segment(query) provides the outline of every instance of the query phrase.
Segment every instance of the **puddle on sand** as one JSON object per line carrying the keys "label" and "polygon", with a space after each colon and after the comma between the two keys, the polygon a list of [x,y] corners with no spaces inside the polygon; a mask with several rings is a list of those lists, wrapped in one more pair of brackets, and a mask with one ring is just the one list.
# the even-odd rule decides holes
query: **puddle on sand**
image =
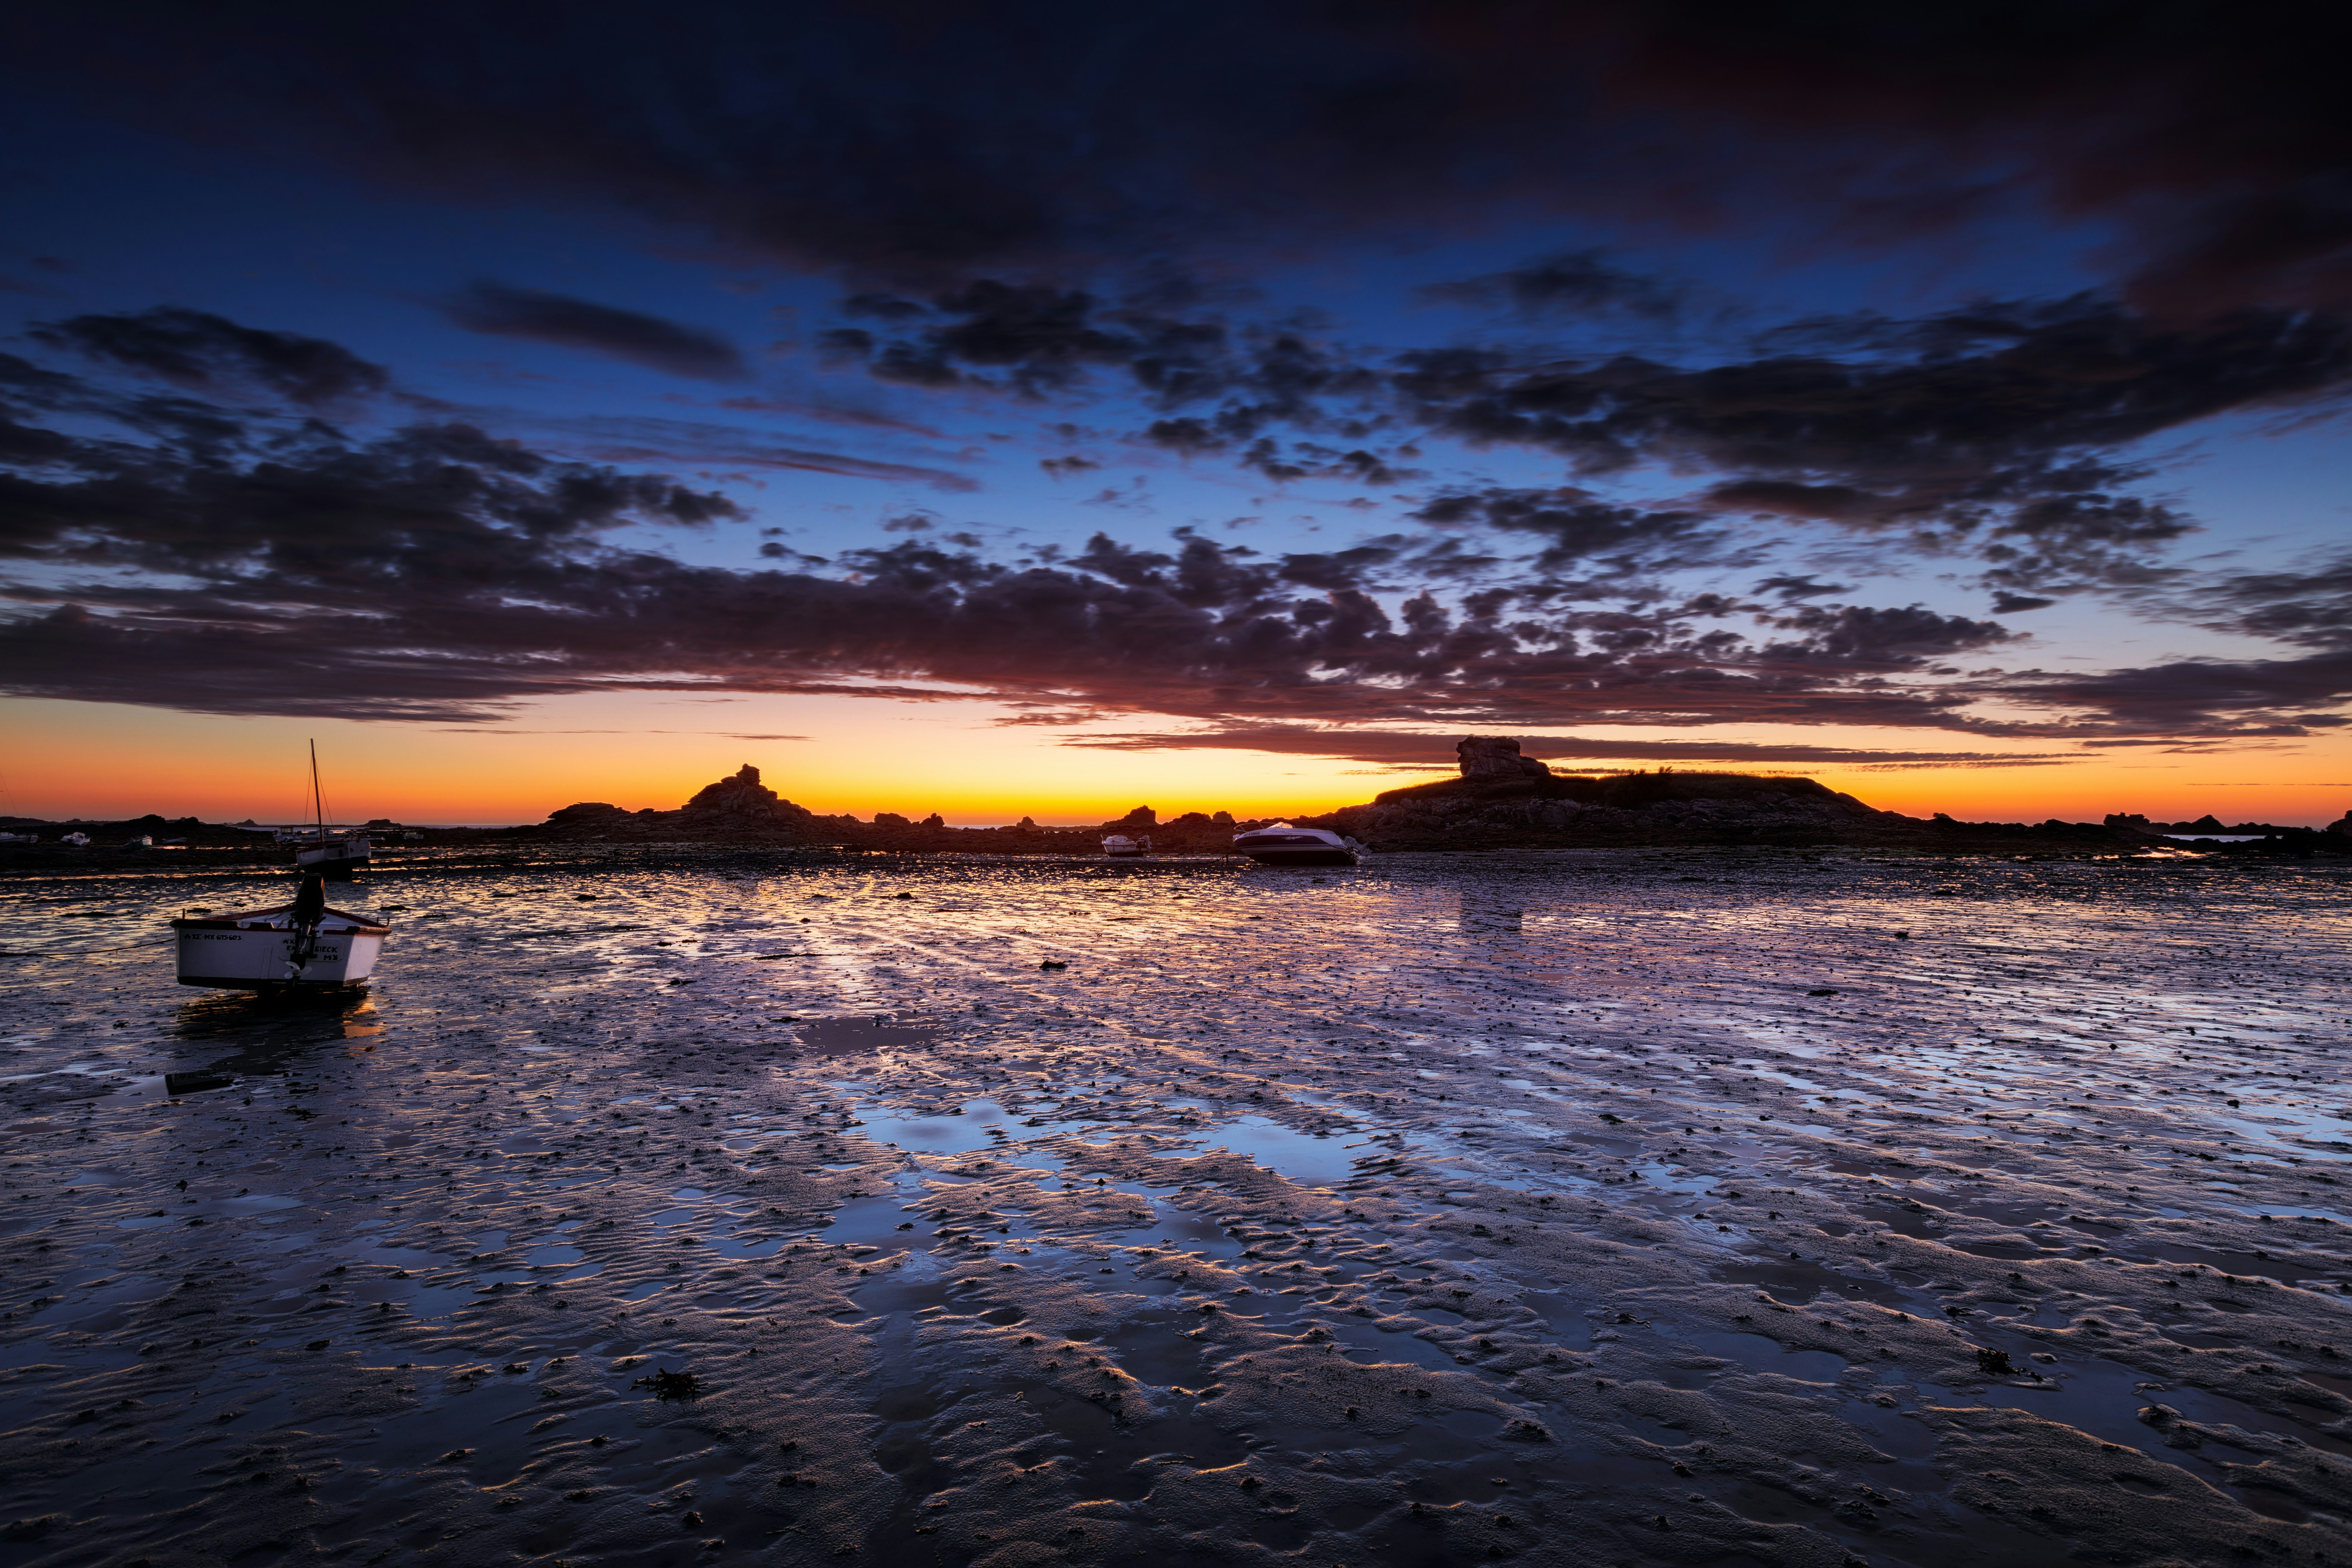
{"label": "puddle on sand", "polygon": [[1378,1321],[1339,1315],[1318,1317],[1317,1321],[1349,1349],[1344,1353],[1359,1364],[1408,1363],[1433,1370],[1450,1372],[1456,1369],[1455,1352],[1433,1341],[1423,1339],[1414,1334],[1415,1321],[1406,1318],[1384,1329]]}
{"label": "puddle on sand", "polygon": [[1352,1128],[1320,1135],[1302,1132],[1262,1116],[1247,1115],[1206,1132],[1202,1138],[1203,1146],[1240,1153],[1304,1186],[1330,1186],[1352,1175],[1360,1152],[1351,1147]]}
{"label": "puddle on sand", "polygon": [[943,1031],[931,1026],[899,1024],[890,1019],[846,1017],[815,1020],[794,1025],[794,1037],[804,1051],[826,1055],[845,1055],[915,1048],[938,1039]]}
{"label": "puddle on sand", "polygon": [[857,1134],[881,1146],[897,1145],[899,1152],[909,1153],[960,1154],[1003,1148],[1007,1161],[1056,1170],[1061,1157],[1026,1145],[1023,1140],[1076,1129],[1077,1123],[1055,1124],[1038,1132],[1023,1126],[1020,1118],[992,1097],[957,1100],[925,1112],[876,1104],[859,1105]]}
{"label": "puddle on sand", "polygon": [[1850,1364],[1844,1357],[1824,1351],[1791,1350],[1765,1335],[1741,1332],[1700,1332],[1686,1336],[1690,1342],[1708,1353],[1738,1361],[1750,1369],[1808,1382],[1829,1383],[1836,1381]]}
{"label": "puddle on sand", "polygon": [[1726,1282],[1756,1286],[1781,1303],[1802,1307],[1828,1292],[1848,1300],[1867,1300],[1888,1306],[1916,1302],[1919,1293],[1889,1281],[1838,1272],[1801,1259],[1767,1260],[1720,1266],[1715,1273]]}

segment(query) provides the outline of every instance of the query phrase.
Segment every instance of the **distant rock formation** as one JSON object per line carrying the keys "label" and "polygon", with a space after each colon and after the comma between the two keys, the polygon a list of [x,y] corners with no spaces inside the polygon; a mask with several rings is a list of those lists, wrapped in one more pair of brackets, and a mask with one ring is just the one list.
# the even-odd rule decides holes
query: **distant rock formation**
{"label": "distant rock formation", "polygon": [[762,784],[759,768],[747,763],[734,774],[703,787],[679,811],[686,825],[719,831],[736,826],[761,830],[772,827],[797,827],[814,823],[814,814],[782,798]]}
{"label": "distant rock formation", "polygon": [[1645,772],[1609,777],[1563,775],[1522,752],[1520,741],[1497,737],[1467,737],[1457,744],[1459,776],[1382,793],[1370,805],[1342,808],[1310,823],[1347,833],[1376,850],[1565,846],[1586,844],[1841,838],[1874,829],[1927,828],[1910,818],[1874,810],[1811,779],[1717,773]]}
{"label": "distant rock formation", "polygon": [[[1457,743],[1457,776],[1386,792],[1370,803],[1293,821],[1346,833],[1375,850],[1507,849],[1655,845],[1846,845],[1948,853],[2054,847],[2074,852],[2155,843],[2164,831],[2231,832],[2210,816],[2196,824],[2149,825],[2144,816],[2120,813],[2096,823],[1962,823],[1941,815],[1928,821],[1875,809],[1810,778],[1664,770],[1606,776],[1558,774],[1509,737],[1474,736]],[[1157,855],[1229,854],[1234,834],[1269,825],[1265,819],[1236,821],[1227,813],[1186,812],[1163,823],[1148,805],[1095,826],[1042,827],[1028,816],[1006,828],[950,828],[938,812],[920,819],[882,811],[865,823],[851,816],[821,816],[782,797],[748,763],[671,811],[630,811],[593,801],[565,806],[537,826],[499,835],[572,840],[1008,854],[1098,855],[1106,835],[1150,836]],[[2294,853],[2337,852],[2352,838],[2352,812],[2324,833],[2294,828]]]}
{"label": "distant rock formation", "polygon": [[746,763],[737,773],[702,788],[681,808],[667,812],[646,809],[632,813],[606,803],[578,803],[552,813],[541,831],[551,837],[573,839],[699,840],[803,843],[826,840],[828,821],[763,786],[759,768]]}
{"label": "distant rock formation", "polygon": [[897,812],[877,812],[869,821],[815,814],[764,786],[759,768],[746,763],[737,773],[704,787],[678,809],[627,811],[607,803],[580,803],[557,809],[541,826],[518,831],[557,839],[761,845],[828,845],[864,849],[1039,853],[1098,853],[1106,833],[1151,831],[1157,847],[1168,852],[1223,852],[1237,831],[1266,825],[1261,821],[1236,823],[1228,813],[1189,813],[1162,825],[1150,806],[1138,806],[1121,818],[1092,827],[1041,827],[1027,816],[1013,828],[954,828],[937,812],[917,821]]}
{"label": "distant rock formation", "polygon": [[1459,773],[1466,780],[1510,780],[1549,777],[1553,771],[1544,763],[1523,755],[1520,741],[1511,738],[1475,736],[1463,739],[1456,745]]}

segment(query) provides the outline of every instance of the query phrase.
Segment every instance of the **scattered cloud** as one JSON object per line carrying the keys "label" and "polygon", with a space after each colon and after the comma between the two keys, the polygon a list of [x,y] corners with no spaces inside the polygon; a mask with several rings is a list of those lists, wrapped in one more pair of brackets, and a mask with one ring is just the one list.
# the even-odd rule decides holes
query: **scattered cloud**
{"label": "scattered cloud", "polygon": [[1599,249],[1559,253],[1503,271],[1425,286],[1416,291],[1425,302],[1514,311],[1523,317],[1626,315],[1654,321],[1672,321],[1683,311],[1688,300],[1685,289],[1615,265]]}
{"label": "scattered cloud", "polygon": [[[2069,752],[2019,753],[1976,751],[1911,751],[1810,744],[1709,741],[1619,740],[1603,737],[1525,735],[1518,737],[1525,755],[1557,763],[1588,760],[1676,763],[1716,763],[1746,765],[1782,763],[1845,766],[1913,764],[1958,766],[2076,761]],[[1405,772],[1454,771],[1458,733],[1235,725],[1208,731],[1163,733],[1101,733],[1065,738],[1061,744],[1083,748],[1147,752],[1169,750],[1244,750],[1363,762]]]}
{"label": "scattered cloud", "polygon": [[387,390],[390,374],[338,344],[306,335],[247,327],[209,312],[176,307],[156,307],[138,313],[89,314],[35,324],[27,333],[36,342],[63,348],[192,390],[226,395],[255,388],[313,409]]}
{"label": "scattered cloud", "polygon": [[525,339],[604,355],[682,377],[719,382],[746,380],[751,373],[738,350],[721,335],[649,314],[546,291],[481,279],[441,300],[441,311],[455,324],[477,333]]}

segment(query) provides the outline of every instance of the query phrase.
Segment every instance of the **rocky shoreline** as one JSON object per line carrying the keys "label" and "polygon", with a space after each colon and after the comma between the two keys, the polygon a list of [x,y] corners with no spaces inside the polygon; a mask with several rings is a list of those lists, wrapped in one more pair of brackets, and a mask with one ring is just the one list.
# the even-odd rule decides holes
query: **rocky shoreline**
{"label": "rocky shoreline", "polygon": [[[1805,777],[1662,770],[1601,777],[1558,774],[1507,737],[1468,737],[1457,744],[1458,776],[1382,793],[1372,801],[1290,821],[1345,833],[1377,853],[1695,846],[1837,847],[1923,853],[2109,853],[2170,843],[2169,833],[2240,833],[2260,837],[2199,847],[2223,854],[2300,857],[2352,854],[2352,813],[2325,830],[2217,821],[2151,825],[2145,816],[2113,814],[2101,822],[1990,823],[1915,817],[1877,808]],[[398,847],[494,849],[543,844],[689,845],[992,855],[1097,855],[1107,833],[1150,837],[1154,855],[1228,855],[1234,835],[1275,820],[1193,811],[1162,822],[1149,805],[1096,826],[952,827],[940,817],[822,816],[777,795],[749,763],[673,810],[634,810],[587,801],[558,808],[542,823],[512,827],[409,829],[379,821],[369,827],[403,834]],[[212,862],[276,861],[286,852],[246,828],[151,816],[121,822],[66,824],[0,817],[0,830],[38,833],[47,843],[0,845],[0,866],[110,860],[156,852],[124,842],[148,837],[163,850]],[[76,828],[92,837],[89,847],[60,846],[55,837]]]}

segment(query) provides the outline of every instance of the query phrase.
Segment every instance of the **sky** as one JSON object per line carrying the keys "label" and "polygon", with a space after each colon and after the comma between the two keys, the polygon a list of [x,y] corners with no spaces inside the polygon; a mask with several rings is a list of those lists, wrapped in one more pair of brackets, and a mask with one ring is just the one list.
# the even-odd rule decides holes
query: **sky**
{"label": "sky", "polygon": [[1326,809],[1447,773],[1463,734],[1509,734],[1563,773],[1661,767],[1803,773],[1889,809],[2028,822],[2124,812],[2323,825],[2352,809],[2352,557],[2345,408],[2352,380],[2352,110],[2333,73],[2352,20],[2211,5],[1013,4],[295,6],[25,5],[0,19],[0,815],[293,819],[316,739],[337,815],[417,822],[523,823],[579,799],[667,808],[745,762],[813,810],[1084,822],[1151,806],[1270,815]]}

